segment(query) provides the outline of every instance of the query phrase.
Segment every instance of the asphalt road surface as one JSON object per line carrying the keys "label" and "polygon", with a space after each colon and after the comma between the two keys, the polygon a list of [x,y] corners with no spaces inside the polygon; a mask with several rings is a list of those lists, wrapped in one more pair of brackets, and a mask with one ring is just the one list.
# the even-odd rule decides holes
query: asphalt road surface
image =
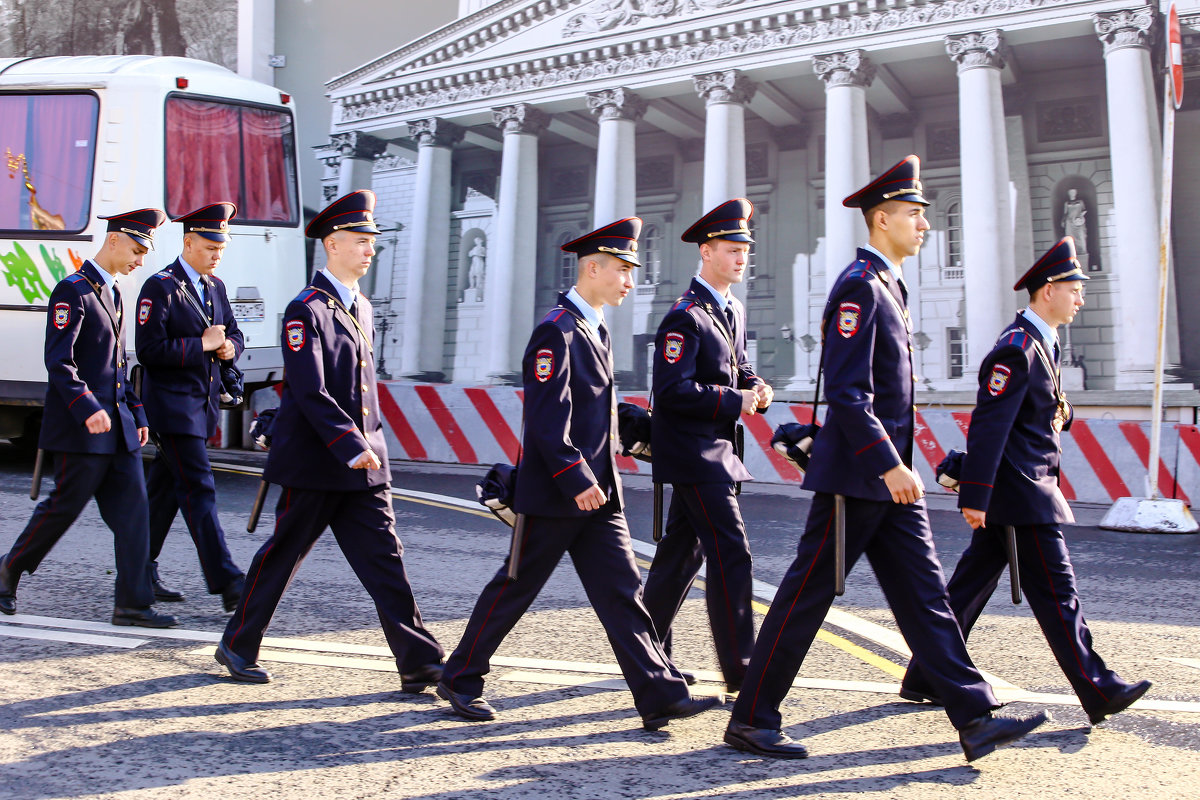
{"label": "asphalt road surface", "polygon": [[[1020,743],[968,766],[943,712],[895,697],[905,649],[868,564],[858,563],[783,708],[785,730],[811,749],[807,761],[773,761],[748,757],[720,743],[728,712],[720,709],[646,733],[615,668],[613,654],[567,561],[502,647],[485,691],[500,713],[497,721],[474,725],[454,718],[433,694],[403,695],[370,601],[329,534],[321,538],[289,588],[270,628],[262,660],[277,678],[265,686],[232,683],[210,654],[226,620],[218,596],[206,595],[193,545],[179,520],[160,559],[164,579],[187,594],[186,602],[159,606],[181,618],[179,628],[164,632],[112,627],[112,539],[92,504],[35,574],[20,581],[17,616],[0,619],[0,799],[88,798],[718,798],[847,797],[863,793],[882,798],[1200,798],[1200,630],[1195,626],[1200,579],[1200,537],[1119,534],[1092,528],[1103,509],[1078,508],[1081,523],[1067,532],[1086,614],[1102,657],[1128,680],[1150,678],[1156,685],[1138,706],[1091,729],[1026,606],[1012,606],[1005,578],[969,641],[972,655],[1016,712],[1047,707],[1054,720]],[[448,650],[455,646],[479,591],[508,552],[507,530],[472,502],[480,468],[397,465],[395,506],[407,567],[427,624]],[[791,559],[809,501],[795,488],[749,488],[742,498],[763,610]],[[273,525],[274,490],[256,533],[244,531],[263,457],[213,451],[214,460],[242,464],[216,478],[222,517],[234,559],[244,570]],[[675,661],[701,674],[700,692],[721,690],[699,587],[686,603],[675,629]],[[8,548],[28,519],[31,458],[0,447],[0,552]],[[933,527],[947,574],[966,544],[969,532],[947,498],[931,500]],[[627,494],[640,560],[650,558],[650,494],[644,479],[634,479]]]}

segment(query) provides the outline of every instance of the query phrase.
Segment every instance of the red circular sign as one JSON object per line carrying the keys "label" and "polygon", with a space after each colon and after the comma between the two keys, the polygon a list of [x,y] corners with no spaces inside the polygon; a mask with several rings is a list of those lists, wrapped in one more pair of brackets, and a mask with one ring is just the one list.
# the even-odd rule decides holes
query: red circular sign
{"label": "red circular sign", "polygon": [[1183,69],[1183,62],[1182,41],[1179,21],[1174,1],[1169,8],[1168,23],[1168,50],[1167,57],[1171,68],[1174,99],[1174,105],[1178,109],[1182,103],[1184,74]]}

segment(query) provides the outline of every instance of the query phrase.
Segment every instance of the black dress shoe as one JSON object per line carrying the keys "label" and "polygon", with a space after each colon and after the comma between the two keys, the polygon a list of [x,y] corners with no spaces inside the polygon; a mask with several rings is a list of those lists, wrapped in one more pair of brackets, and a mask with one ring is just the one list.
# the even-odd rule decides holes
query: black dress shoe
{"label": "black dress shoe", "polygon": [[482,697],[473,697],[469,695],[452,692],[445,683],[439,682],[436,691],[437,695],[450,703],[454,713],[460,717],[472,721],[486,721],[495,719],[496,714],[495,709],[488,704]]}
{"label": "black dress shoe", "polygon": [[113,613],[111,623],[116,626],[137,626],[149,628],[170,628],[178,624],[176,617],[158,612],[153,607],[141,608],[131,608],[115,607]]}
{"label": "black dress shoe", "polygon": [[793,740],[781,731],[755,727],[731,719],[724,734],[724,741],[735,749],[766,757],[777,758],[799,759],[808,757],[808,751],[803,745]]}
{"label": "black dress shoe", "polygon": [[221,592],[223,607],[226,613],[231,613],[235,611],[240,600],[244,586],[244,575],[240,575],[229,583]]}
{"label": "black dress shoe", "polygon": [[1014,742],[1049,720],[1049,716],[1044,710],[1029,716],[1000,716],[991,712],[976,719],[959,731],[960,743],[968,762],[974,761],[989,754],[998,748]]}
{"label": "black dress shoe", "polygon": [[693,685],[697,682],[697,678],[694,672],[688,671],[689,670],[678,669],[679,673],[687,685]]}
{"label": "black dress shoe", "polygon": [[1099,724],[1109,716],[1123,711],[1139,699],[1151,688],[1152,684],[1148,679],[1128,685],[1101,707],[1093,711],[1088,712],[1089,720],[1093,726]]}
{"label": "black dress shoe", "polygon": [[697,715],[718,705],[722,704],[722,697],[691,697],[673,703],[651,716],[644,716],[642,720],[644,729],[648,731],[658,730],[665,726],[673,719],[681,719]]}
{"label": "black dress shoe", "polygon": [[272,675],[255,662],[248,662],[230,649],[223,639],[219,644],[214,655],[215,660],[227,668],[232,678],[237,681],[263,684],[271,681]]}
{"label": "black dress shoe", "polygon": [[443,666],[440,662],[423,666],[414,671],[406,673],[400,673],[401,683],[401,690],[406,693],[419,693],[429,686],[434,686],[440,682],[443,674]]}
{"label": "black dress shoe", "polygon": [[943,706],[942,699],[931,691],[922,691],[906,687],[902,685],[899,691],[899,696],[905,700],[916,703],[923,703],[928,702],[935,706]]}
{"label": "black dress shoe", "polygon": [[16,591],[20,575],[9,568],[9,556],[5,555],[0,560],[0,613],[7,615],[12,615],[16,613]]}
{"label": "black dress shoe", "polygon": [[151,571],[153,592],[157,601],[164,602],[183,602],[186,598],[181,592],[171,589],[162,583],[156,562],[151,562]]}

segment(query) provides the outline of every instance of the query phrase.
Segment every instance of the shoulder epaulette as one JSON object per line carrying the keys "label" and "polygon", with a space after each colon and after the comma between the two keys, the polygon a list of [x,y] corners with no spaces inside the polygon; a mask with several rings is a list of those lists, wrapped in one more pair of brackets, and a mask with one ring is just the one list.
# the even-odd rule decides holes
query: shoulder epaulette
{"label": "shoulder epaulette", "polygon": [[685,296],[678,299],[670,311],[682,310],[685,311],[698,303],[694,298]]}
{"label": "shoulder epaulette", "polygon": [[1034,341],[1029,334],[1022,330],[1013,328],[1003,332],[997,341],[996,347],[1015,345],[1023,350],[1027,350],[1033,345]]}
{"label": "shoulder epaulette", "polygon": [[162,280],[166,280],[173,279],[174,275],[169,271],[164,269],[153,276]]}
{"label": "shoulder epaulette", "polygon": [[84,275],[78,272],[76,272],[71,275],[67,276],[64,280],[71,283],[77,283],[82,280],[86,279]]}
{"label": "shoulder epaulette", "polygon": [[548,311],[541,322],[546,323],[557,323],[564,315],[568,315],[570,313],[566,308],[559,306]]}
{"label": "shoulder epaulette", "polygon": [[315,297],[319,297],[323,295],[316,289],[311,287],[307,287],[294,299],[301,303],[307,303]]}
{"label": "shoulder epaulette", "polygon": [[865,278],[869,280],[875,277],[873,272],[870,268],[870,262],[864,259],[858,259],[851,267],[847,273],[845,278]]}

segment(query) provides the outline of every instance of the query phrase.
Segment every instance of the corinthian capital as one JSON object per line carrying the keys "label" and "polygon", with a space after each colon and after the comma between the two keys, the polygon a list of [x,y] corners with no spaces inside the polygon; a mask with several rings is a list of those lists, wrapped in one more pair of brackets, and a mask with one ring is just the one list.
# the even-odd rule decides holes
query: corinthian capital
{"label": "corinthian capital", "polygon": [[1153,7],[1147,6],[1134,9],[1099,13],[1092,15],[1096,33],[1103,44],[1105,57],[1116,50],[1128,47],[1148,49],[1154,45],[1156,38],[1156,13]]}
{"label": "corinthian capital", "polygon": [[748,103],[753,97],[756,91],[756,85],[739,70],[724,71],[693,76],[695,90],[708,105],[716,103]]}
{"label": "corinthian capital", "polygon": [[407,121],[409,136],[417,142],[419,146],[429,146],[452,147],[463,139],[465,131],[461,126],[440,118],[429,118]]}
{"label": "corinthian capital", "polygon": [[537,136],[549,124],[550,116],[536,107],[525,102],[493,109],[493,120],[503,133],[525,133]]}
{"label": "corinthian capital", "polygon": [[956,35],[946,36],[944,40],[948,55],[957,65],[959,73],[976,68],[991,68],[999,70],[1005,68],[1007,48],[1003,32],[998,29],[989,30]]}
{"label": "corinthian capital", "polygon": [[634,92],[623,88],[617,88],[587,93],[587,105],[590,112],[596,116],[600,121],[620,119],[637,121],[641,119],[647,107],[646,101]]}
{"label": "corinthian capital", "polygon": [[385,152],[387,145],[386,141],[360,131],[351,131],[346,133],[332,134],[330,138],[330,145],[339,152],[342,158],[353,158],[374,160]]}
{"label": "corinthian capital", "polygon": [[850,86],[865,88],[871,84],[876,74],[876,69],[864,50],[856,49],[846,51],[814,56],[813,61],[814,72],[826,85],[826,90],[840,86]]}

